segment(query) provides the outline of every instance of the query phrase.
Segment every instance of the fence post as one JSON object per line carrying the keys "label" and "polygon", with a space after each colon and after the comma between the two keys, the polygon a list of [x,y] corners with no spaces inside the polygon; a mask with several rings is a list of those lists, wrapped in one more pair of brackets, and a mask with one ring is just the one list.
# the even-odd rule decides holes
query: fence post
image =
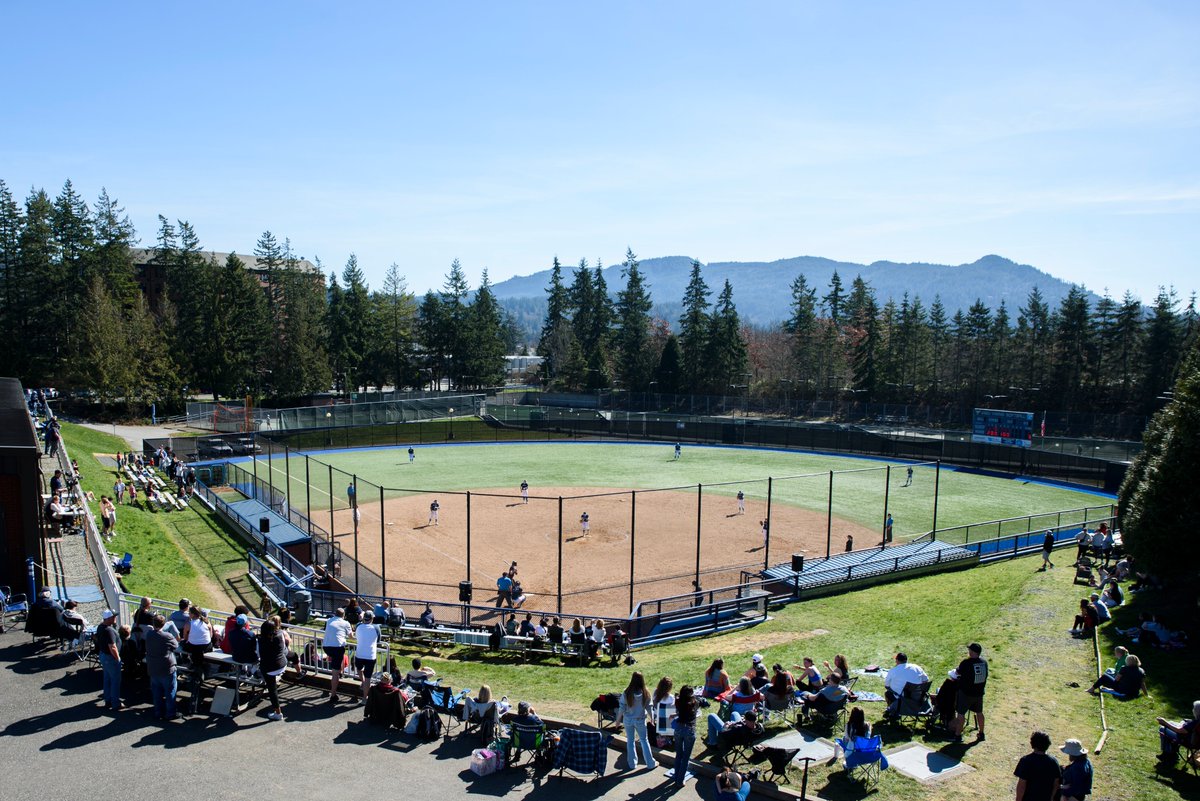
{"label": "fence post", "polygon": [[268,492],[267,505],[269,509],[273,508],[274,493],[272,457],[273,457],[273,443],[271,439],[267,438],[268,446],[267,461],[268,483]]}
{"label": "fence post", "polygon": [[[257,466],[257,447],[253,447],[251,452],[252,460],[253,479],[251,488],[252,490],[252,497],[256,500],[258,500],[258,489]],[[254,442],[257,446],[257,436],[254,436]]]}
{"label": "fence post", "polygon": [[288,513],[284,516],[290,521],[290,497],[290,450],[285,442],[285,491],[284,495],[285,507]]}
{"label": "fence post", "polygon": [[354,489],[354,496],[353,500],[350,504],[353,526],[355,571],[355,585],[354,590],[355,594],[359,594],[360,590],[358,536],[357,501],[357,480],[356,475],[352,475],[351,480],[351,485]]}
{"label": "fence post", "polygon": [[558,498],[558,527],[557,576],[557,603],[556,610],[560,615],[562,611],[562,568],[563,546],[563,500],[561,494]]}
{"label": "fence post", "polygon": [[699,578],[701,561],[701,523],[702,501],[702,484],[697,484],[697,508],[696,531],[696,553],[695,576],[695,586],[698,592],[700,588]]}
{"label": "fence post", "polygon": [[882,543],[883,547],[886,547],[888,540],[888,531],[887,524],[889,500],[890,488],[890,476],[891,466],[890,464],[885,467],[885,488],[883,516]]}
{"label": "fence post", "polygon": [[471,494],[469,490],[466,493],[466,581],[471,582]]}
{"label": "fence post", "polygon": [[636,522],[636,491],[631,491],[631,498],[630,561],[629,596],[629,608],[632,613],[634,606],[635,566]]}
{"label": "fence post", "polygon": [[305,453],[305,476],[306,498],[306,514],[308,533],[311,538],[312,535],[312,528],[313,524],[312,520],[310,470],[309,457]]}
{"label": "fence post", "polygon": [[935,461],[935,476],[934,499],[931,539],[936,541],[937,535],[937,517],[939,497],[940,481],[940,469],[941,459]]}
{"label": "fence post", "polygon": [[766,516],[766,535],[764,543],[764,571],[769,568],[770,560],[769,554],[770,550],[771,522],[772,496],[773,478],[768,476],[768,490]]}
{"label": "fence post", "polygon": [[329,519],[330,525],[329,532],[331,549],[336,542],[336,533],[334,515],[333,474],[333,470],[332,465],[327,465],[328,469],[328,487],[329,509]]}
{"label": "fence post", "polygon": [[382,595],[387,597],[387,583],[385,535],[386,534],[384,509],[385,511],[385,494],[384,489],[381,485],[379,489],[380,499],[380,529],[381,567],[380,574],[382,585]]}
{"label": "fence post", "polygon": [[831,556],[832,515],[834,476],[834,470],[829,470],[829,479],[827,503],[827,550],[826,557],[828,560]]}

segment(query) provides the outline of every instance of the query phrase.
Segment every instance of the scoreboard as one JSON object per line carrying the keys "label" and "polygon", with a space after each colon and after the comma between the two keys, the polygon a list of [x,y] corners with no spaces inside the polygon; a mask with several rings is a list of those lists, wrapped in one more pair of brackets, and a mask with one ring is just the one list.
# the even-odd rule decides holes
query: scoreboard
{"label": "scoreboard", "polygon": [[1028,447],[1032,446],[1033,423],[1034,413],[975,408],[973,414],[972,442],[977,442]]}

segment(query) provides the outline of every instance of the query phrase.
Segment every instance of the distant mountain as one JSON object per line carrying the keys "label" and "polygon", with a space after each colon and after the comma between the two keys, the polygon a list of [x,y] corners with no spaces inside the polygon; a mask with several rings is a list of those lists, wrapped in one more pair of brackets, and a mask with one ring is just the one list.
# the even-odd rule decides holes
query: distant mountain
{"label": "distant mountain", "polygon": [[[1036,285],[1052,308],[1066,295],[1072,284],[1028,265],[1021,265],[1000,256],[988,255],[970,264],[948,265],[881,261],[866,265],[808,256],[768,262],[716,262],[704,265],[703,274],[715,297],[726,278],[731,281],[738,310],[744,321],[763,326],[784,320],[790,315],[790,285],[797,275],[804,274],[810,286],[816,286],[819,296],[826,293],[833,271],[838,271],[847,292],[853,279],[860,274],[875,291],[881,307],[890,297],[899,301],[904,293],[920,297],[927,308],[937,294],[950,315],[980,300],[992,310],[1005,301],[1012,318]],[[676,325],[682,296],[689,277],[691,258],[682,255],[647,259],[640,263],[658,314]],[[497,297],[523,320],[524,326],[544,314],[545,291],[551,271],[543,270],[528,276],[512,277],[493,286]],[[624,284],[618,263],[603,270],[610,291],[615,295]],[[564,281],[570,284],[571,265],[564,265]]]}

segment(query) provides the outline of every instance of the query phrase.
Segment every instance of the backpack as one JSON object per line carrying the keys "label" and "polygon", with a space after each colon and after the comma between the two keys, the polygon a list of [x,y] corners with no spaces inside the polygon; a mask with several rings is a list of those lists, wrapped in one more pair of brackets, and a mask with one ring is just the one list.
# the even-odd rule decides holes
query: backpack
{"label": "backpack", "polygon": [[436,711],[430,707],[426,707],[418,713],[418,720],[415,733],[417,737],[423,740],[433,740],[441,736],[442,722]]}

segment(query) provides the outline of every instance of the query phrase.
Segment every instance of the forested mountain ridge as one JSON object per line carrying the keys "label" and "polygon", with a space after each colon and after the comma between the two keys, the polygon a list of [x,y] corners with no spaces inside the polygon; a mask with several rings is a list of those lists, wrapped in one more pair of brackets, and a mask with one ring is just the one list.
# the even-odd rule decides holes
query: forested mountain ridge
{"label": "forested mountain ridge", "polygon": [[[812,286],[827,286],[835,270],[847,282],[859,274],[875,290],[881,306],[891,298],[899,302],[904,294],[921,297],[927,304],[938,294],[948,313],[969,308],[977,299],[994,309],[1003,301],[1010,308],[1017,308],[1036,286],[1049,304],[1056,305],[1068,294],[1072,284],[1029,265],[1022,265],[997,255],[987,255],[969,264],[949,265],[879,261],[867,265],[810,256],[804,256],[768,262],[715,262],[703,265],[705,277],[716,286],[728,278],[737,294],[739,313],[748,324],[765,326],[785,320],[790,316],[790,296],[786,290],[801,273]],[[692,259],[683,255],[647,259],[641,262],[647,285],[656,305],[656,311],[668,321],[678,316],[678,307],[689,278]],[[498,283],[493,287],[497,298],[520,318],[522,310],[537,318],[544,314],[545,290],[550,278],[550,270],[542,270],[527,276],[518,276]],[[620,286],[620,264],[602,268],[610,287]],[[1088,298],[1093,303],[1100,298],[1090,292]],[[537,299],[532,305],[523,299]]]}

